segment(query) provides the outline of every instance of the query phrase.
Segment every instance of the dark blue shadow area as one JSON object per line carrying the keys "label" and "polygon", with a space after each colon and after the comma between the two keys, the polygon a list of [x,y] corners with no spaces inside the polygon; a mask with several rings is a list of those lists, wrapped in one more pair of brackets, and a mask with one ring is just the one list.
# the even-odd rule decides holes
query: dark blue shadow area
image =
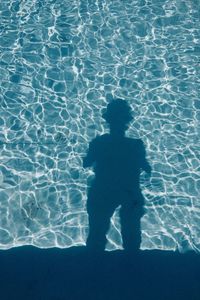
{"label": "dark blue shadow area", "polygon": [[1,268],[0,275],[0,295],[2,300],[24,299],[33,300],[71,300],[75,299],[94,300],[124,300],[128,299],[133,300],[154,299],[163,300],[200,300],[200,256],[193,252],[189,252],[185,254],[163,251],[139,251],[132,255],[129,255],[123,251],[104,252],[95,255],[88,251],[86,247],[76,247],[63,250],[55,248],[44,250],[29,246],[26,246],[0,252],[0,264]]}

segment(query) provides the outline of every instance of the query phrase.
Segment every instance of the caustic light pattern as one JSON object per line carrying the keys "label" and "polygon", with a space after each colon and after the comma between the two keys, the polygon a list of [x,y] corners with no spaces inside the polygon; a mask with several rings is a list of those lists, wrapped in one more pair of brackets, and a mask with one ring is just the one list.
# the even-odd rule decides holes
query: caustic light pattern
{"label": "caustic light pattern", "polygon": [[[108,128],[101,116],[101,110],[106,107],[108,102],[117,97],[127,100],[134,112],[134,121],[126,134],[131,137],[141,138],[145,144],[148,160],[152,167],[152,176],[150,180],[141,174],[141,186],[145,200],[146,215],[141,219],[142,231],[141,249],[167,249],[185,251],[192,249],[200,251],[200,143],[199,139],[200,125],[200,14],[198,1],[164,0],[113,0],[86,1],[82,0],[11,1],[3,0],[0,4],[1,41],[0,46],[1,59],[0,66],[0,110],[0,249],[6,249],[23,245],[33,245],[44,248],[53,247],[67,247],[85,244],[88,228],[88,222],[85,205],[88,184],[93,176],[92,170],[83,170],[82,159],[86,154],[89,142],[98,134],[104,134]],[[107,250],[121,248],[120,225],[117,211],[112,219],[111,226],[108,236]]]}

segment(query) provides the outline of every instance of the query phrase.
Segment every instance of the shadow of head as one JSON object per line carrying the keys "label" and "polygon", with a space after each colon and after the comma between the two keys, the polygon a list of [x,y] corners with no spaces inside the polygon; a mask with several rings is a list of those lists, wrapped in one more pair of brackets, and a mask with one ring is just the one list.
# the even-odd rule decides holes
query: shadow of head
{"label": "shadow of head", "polygon": [[109,103],[106,110],[103,112],[102,116],[109,125],[111,129],[112,130],[119,131],[123,130],[124,132],[128,127],[129,123],[133,120],[133,118],[130,106],[129,105],[126,101],[118,98]]}

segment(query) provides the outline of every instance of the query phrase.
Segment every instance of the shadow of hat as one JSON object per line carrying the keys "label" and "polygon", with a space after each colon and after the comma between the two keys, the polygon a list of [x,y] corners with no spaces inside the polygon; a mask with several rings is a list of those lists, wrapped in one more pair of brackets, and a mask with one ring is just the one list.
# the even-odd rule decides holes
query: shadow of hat
{"label": "shadow of hat", "polygon": [[128,105],[127,101],[120,99],[114,99],[108,104],[107,108],[103,114],[102,115],[103,118],[110,124],[114,123],[127,124],[133,119],[130,106]]}

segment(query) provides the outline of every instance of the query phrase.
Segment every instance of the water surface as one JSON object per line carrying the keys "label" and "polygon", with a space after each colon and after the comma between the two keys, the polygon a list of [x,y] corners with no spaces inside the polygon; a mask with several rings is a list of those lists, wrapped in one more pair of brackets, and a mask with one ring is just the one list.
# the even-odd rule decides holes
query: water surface
{"label": "water surface", "polygon": [[[131,0],[77,1],[11,1],[3,0],[0,5],[1,62],[0,67],[0,105],[1,109],[0,124],[0,249],[6,249],[23,245],[34,245],[41,248],[58,247],[62,248],[78,245],[84,245],[88,228],[88,221],[85,207],[87,186],[93,175],[92,170],[83,170],[82,165],[82,158],[87,152],[88,143],[98,134],[103,134],[108,130],[101,116],[101,109],[106,107],[108,102],[117,96],[126,99],[133,109],[135,118],[128,132],[128,136],[142,139],[146,147],[147,157],[153,169],[150,182],[141,175],[141,185],[146,203],[146,214],[142,220],[142,240],[141,249],[167,249],[185,251],[189,249],[200,250],[200,201],[199,197],[200,181],[200,146],[199,139],[200,101],[199,60],[200,50],[200,14],[198,1],[154,1]],[[119,221],[117,211],[113,218],[109,238],[108,250],[120,248],[121,242]]]}

